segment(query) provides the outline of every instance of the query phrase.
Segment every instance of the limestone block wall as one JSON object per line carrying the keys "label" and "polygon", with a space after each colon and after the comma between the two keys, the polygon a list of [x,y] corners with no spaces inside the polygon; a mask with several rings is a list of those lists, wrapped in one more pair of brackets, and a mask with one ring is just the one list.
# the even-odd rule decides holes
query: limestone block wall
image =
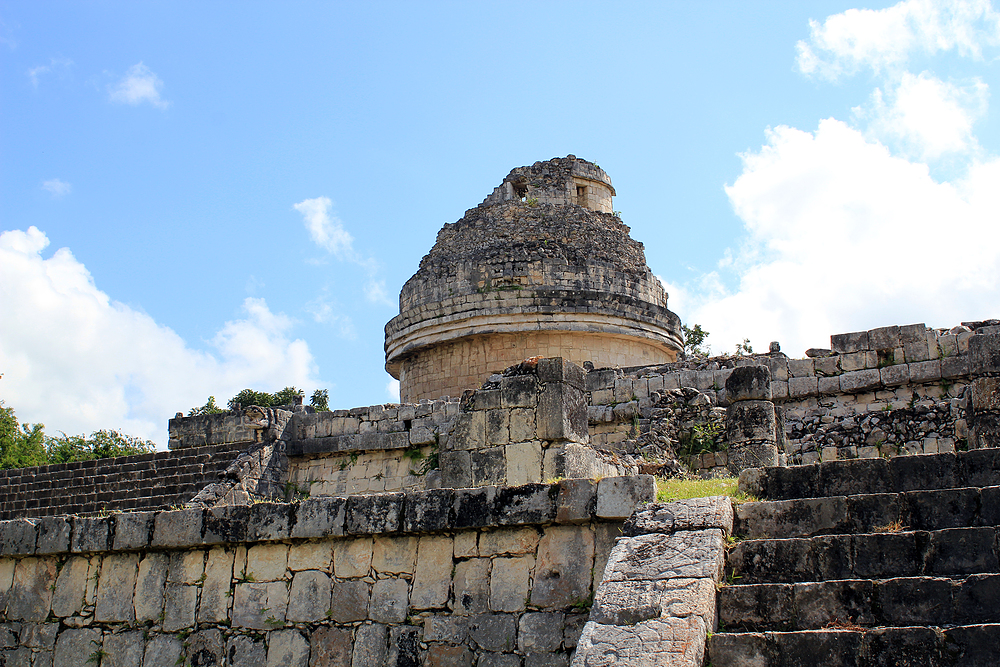
{"label": "limestone block wall", "polygon": [[568,665],[622,521],[655,495],[651,476],[599,480],[567,479],[558,484],[314,498],[295,504],[272,504],[116,514],[95,518],[57,517],[0,522],[0,663],[8,665],[81,665],[145,667],[182,665],[370,667],[374,665]]}
{"label": "limestone block wall", "polygon": [[241,445],[246,446],[254,441],[254,429],[246,419],[242,411],[232,411],[223,413],[191,417],[185,417],[180,413],[168,422],[168,448],[175,449],[213,445]]}
{"label": "limestone block wall", "polygon": [[[762,364],[771,369],[773,401],[782,408],[785,423],[783,451],[788,464],[809,463],[821,460],[950,451],[968,446],[967,397],[965,391],[972,379],[968,349],[972,335],[993,333],[999,327],[989,323],[970,323],[950,329],[930,329],[921,324],[884,328],[831,336],[831,349],[810,350],[811,357],[791,360],[781,353],[693,360],[653,367],[597,370],[587,374],[591,438],[595,447],[623,447],[625,442],[650,429],[655,404],[670,390],[686,387],[695,388],[719,408],[729,405],[724,383],[735,366]],[[704,474],[725,474],[729,453],[721,450],[690,458],[685,462]]]}

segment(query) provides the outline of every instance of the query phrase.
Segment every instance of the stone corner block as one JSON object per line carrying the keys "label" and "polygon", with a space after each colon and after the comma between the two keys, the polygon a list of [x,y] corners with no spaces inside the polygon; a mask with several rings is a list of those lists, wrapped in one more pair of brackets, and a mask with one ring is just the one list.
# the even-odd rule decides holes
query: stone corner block
{"label": "stone corner block", "polygon": [[626,519],[643,504],[654,501],[656,496],[655,479],[652,475],[638,475],[634,476],[608,477],[601,479],[598,484],[595,515],[599,518],[604,519]]}
{"label": "stone corner block", "polygon": [[678,531],[698,530],[716,528],[721,529],[727,535],[731,534],[734,520],[734,511],[731,499],[725,495],[709,497],[685,499],[666,503],[653,503],[635,512],[626,522],[622,530],[624,535],[631,536],[653,533],[672,533]]}

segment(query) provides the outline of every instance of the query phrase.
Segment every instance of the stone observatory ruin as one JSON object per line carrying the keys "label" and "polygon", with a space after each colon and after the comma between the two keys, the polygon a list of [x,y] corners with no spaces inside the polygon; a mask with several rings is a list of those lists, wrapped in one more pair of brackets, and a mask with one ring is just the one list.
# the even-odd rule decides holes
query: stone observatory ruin
{"label": "stone observatory ruin", "polygon": [[439,231],[435,244],[400,293],[400,313],[385,326],[386,370],[399,381],[402,402],[461,395],[463,390],[477,388],[487,377],[532,356],[561,357],[580,365],[589,362],[598,367],[646,366],[674,361],[682,345],[679,317],[667,309],[667,294],[647,266],[642,244],[629,237],[629,229],[612,210],[613,187],[609,176],[596,165],[571,155],[513,169],[481,204]]}
{"label": "stone observatory ruin", "polygon": [[[32,667],[286,667],[606,667],[995,666],[1000,652],[1000,320],[970,321],[945,330],[920,323],[832,335],[828,346],[789,359],[774,342],[766,353],[684,357],[678,321],[628,229],[613,212],[611,179],[595,165],[569,156],[514,169],[482,204],[445,228],[400,295],[400,314],[386,326],[386,366],[401,382],[404,402],[321,411],[302,404],[237,409],[169,419],[169,452],[0,471],[0,665]],[[725,495],[661,502],[668,477],[724,478],[735,498]]]}

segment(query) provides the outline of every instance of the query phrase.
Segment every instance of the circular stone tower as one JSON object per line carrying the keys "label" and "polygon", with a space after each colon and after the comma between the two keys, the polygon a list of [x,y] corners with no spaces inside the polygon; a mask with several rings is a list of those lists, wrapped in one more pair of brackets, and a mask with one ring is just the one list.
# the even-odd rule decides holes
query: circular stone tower
{"label": "circular stone tower", "polygon": [[400,294],[400,313],[385,326],[386,371],[399,380],[402,402],[461,395],[463,390],[478,387],[488,376],[531,356],[562,357],[580,365],[590,361],[597,367],[652,365],[675,360],[682,343],[679,318],[667,308],[667,294],[646,265],[642,244],[629,237],[629,229],[612,211],[612,198],[616,193],[607,174],[597,166],[572,155],[513,169],[494,192],[457,222],[445,224],[415,275],[406,282]]}

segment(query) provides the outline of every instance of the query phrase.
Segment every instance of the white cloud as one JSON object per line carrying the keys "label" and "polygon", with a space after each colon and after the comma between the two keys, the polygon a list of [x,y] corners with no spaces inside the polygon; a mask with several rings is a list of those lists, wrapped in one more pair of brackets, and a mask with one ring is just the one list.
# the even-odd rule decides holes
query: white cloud
{"label": "white cloud", "polygon": [[365,287],[365,294],[366,298],[369,302],[390,305],[395,305],[386,292],[384,280],[370,280]]}
{"label": "white cloud", "polygon": [[354,238],[344,229],[342,221],[332,212],[332,202],[328,197],[322,197],[307,199],[293,205],[294,209],[301,213],[304,219],[304,223],[312,241],[322,248],[342,259],[354,259],[352,244]]}
{"label": "white cloud", "polygon": [[1000,14],[993,10],[989,0],[906,0],[883,10],[853,9],[829,17],[822,23],[810,21],[810,39],[797,42],[798,66],[802,72],[834,80],[845,74],[849,75],[865,68],[881,73],[902,68],[917,52],[932,55],[944,51],[956,51],[963,56],[981,58],[983,46],[1000,43]]}
{"label": "white cloud", "polygon": [[949,153],[972,151],[978,147],[973,132],[973,123],[985,114],[989,89],[978,77],[965,87],[942,81],[927,72],[915,75],[905,71],[897,88],[889,90],[892,98],[887,104],[880,89],[874,90],[869,108],[858,108],[854,110],[860,118],[870,118],[869,128],[873,136],[888,140],[895,140],[905,154],[924,160],[935,160]]}
{"label": "white cloud", "polygon": [[51,58],[49,65],[42,65],[27,69],[26,75],[31,79],[33,87],[37,88],[39,84],[39,80],[41,76],[55,72],[64,72],[74,64],[72,60],[64,58]]}
{"label": "white cloud", "polygon": [[136,106],[144,102],[148,102],[155,107],[163,109],[168,107],[169,103],[161,98],[161,91],[163,87],[163,81],[142,62],[131,66],[123,78],[115,85],[109,88],[109,92],[111,101]]}
{"label": "white cloud", "polygon": [[291,338],[292,322],[286,315],[271,312],[263,299],[246,298],[242,317],[226,323],[211,341],[212,353],[193,350],[176,333],[143,313],[117,302],[98,289],[86,268],[64,247],[45,259],[41,253],[50,241],[34,226],[26,231],[8,231],[0,234],[0,298],[6,313],[0,320],[0,369],[4,374],[0,389],[5,403],[15,409],[20,420],[45,423],[49,432],[88,433],[101,428],[116,428],[166,444],[166,421],[176,413],[204,403],[210,393],[222,401],[247,387],[269,390],[289,385],[317,386],[315,363],[305,341]]}
{"label": "white cloud", "polygon": [[332,304],[328,302],[325,298],[321,296],[308,303],[306,306],[307,311],[312,315],[315,322],[328,325],[337,329],[341,337],[352,340],[356,338],[356,333],[352,319],[348,316],[337,312]]}
{"label": "white cloud", "polygon": [[699,323],[710,332],[715,351],[729,351],[746,336],[760,350],[777,338],[786,352],[799,357],[808,347],[828,347],[830,334],[893,324],[924,322],[931,326],[952,326],[962,320],[995,317],[1000,297],[1000,196],[995,184],[1000,181],[1000,160],[972,161],[964,178],[951,182],[934,181],[925,165],[907,161],[842,122],[828,118],[812,133],[783,126],[769,132],[767,144],[759,151],[743,155],[743,173],[725,190],[749,237],[732,262],[739,288],[723,294],[711,287],[713,273],[701,278],[708,286],[688,282],[683,293],[691,307],[684,315],[688,324]]}
{"label": "white cloud", "polygon": [[72,185],[57,178],[54,178],[43,182],[41,187],[52,195],[53,198],[60,198],[71,193],[72,191]]}
{"label": "white cloud", "polygon": [[398,403],[400,399],[400,384],[398,380],[392,379],[386,384],[386,394],[392,403]]}

